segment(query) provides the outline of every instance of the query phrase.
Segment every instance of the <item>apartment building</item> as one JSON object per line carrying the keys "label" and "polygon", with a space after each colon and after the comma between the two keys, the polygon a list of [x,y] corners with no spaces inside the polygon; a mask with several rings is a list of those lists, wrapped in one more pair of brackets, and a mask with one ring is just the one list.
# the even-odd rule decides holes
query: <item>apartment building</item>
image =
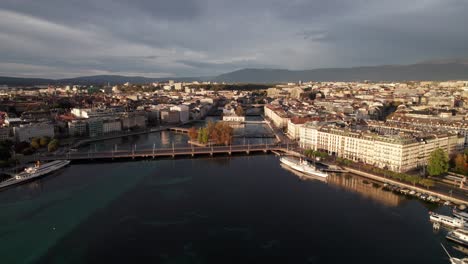
{"label": "apartment building", "polygon": [[281,106],[267,105],[265,105],[264,108],[265,117],[269,118],[277,128],[286,128],[288,124],[289,119],[286,112],[285,112]]}
{"label": "apartment building", "polygon": [[426,165],[430,155],[435,149],[440,148],[450,154],[454,154],[463,148],[464,139],[456,134],[445,133],[435,134],[419,134],[401,133],[397,135],[382,135],[366,131],[359,131],[346,128],[339,128],[331,126],[319,126],[310,122],[300,127],[300,143],[301,147],[317,150],[327,151],[331,155],[355,161],[366,163],[377,167],[384,168],[394,171],[402,172],[417,168]]}

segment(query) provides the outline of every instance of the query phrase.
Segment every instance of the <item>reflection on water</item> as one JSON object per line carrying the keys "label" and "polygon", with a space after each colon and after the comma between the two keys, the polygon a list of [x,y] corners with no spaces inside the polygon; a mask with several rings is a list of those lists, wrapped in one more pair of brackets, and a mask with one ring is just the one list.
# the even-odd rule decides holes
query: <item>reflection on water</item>
{"label": "reflection on water", "polygon": [[371,180],[365,179],[361,177],[345,173],[340,175],[340,174],[331,173],[328,178],[328,183],[337,186],[344,188],[344,189],[354,191],[367,198],[369,198],[388,206],[398,206],[402,201],[402,197],[392,192],[384,191],[381,184]]}
{"label": "reflection on water", "polygon": [[363,196],[381,203],[387,206],[397,206],[402,202],[402,197],[394,193],[383,190],[381,184],[374,181],[368,180],[358,176],[354,175],[350,175],[346,173],[339,174],[333,173],[328,173],[329,176],[327,178],[319,177],[302,173],[292,169],[282,164],[281,163],[281,167],[296,175],[302,180],[313,180],[325,182],[331,185],[337,186],[344,189],[358,193]]}

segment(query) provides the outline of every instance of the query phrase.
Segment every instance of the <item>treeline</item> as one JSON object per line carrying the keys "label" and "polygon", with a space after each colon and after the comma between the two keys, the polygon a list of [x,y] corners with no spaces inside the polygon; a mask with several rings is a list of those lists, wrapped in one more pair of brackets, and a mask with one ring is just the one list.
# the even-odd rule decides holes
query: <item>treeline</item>
{"label": "treeline", "polygon": [[14,164],[15,160],[13,160],[13,153],[27,155],[32,155],[38,150],[42,148],[46,148],[50,152],[54,152],[59,148],[60,144],[59,140],[55,139],[46,136],[39,138],[32,138],[30,143],[25,141],[15,143],[10,140],[6,140],[0,141],[0,167],[5,167]]}
{"label": "treeline", "polygon": [[310,149],[304,151],[304,155],[308,157],[309,158],[317,158],[324,159],[328,157],[328,153],[326,152],[321,151],[317,151]]}
{"label": "treeline", "polygon": [[196,141],[202,144],[206,144],[210,143],[216,145],[228,145],[232,143],[233,135],[233,128],[228,125],[228,124],[223,122],[219,122],[215,123],[211,121],[209,121],[204,128],[198,128],[198,129],[194,127],[190,128],[188,133],[190,140],[194,142]]}

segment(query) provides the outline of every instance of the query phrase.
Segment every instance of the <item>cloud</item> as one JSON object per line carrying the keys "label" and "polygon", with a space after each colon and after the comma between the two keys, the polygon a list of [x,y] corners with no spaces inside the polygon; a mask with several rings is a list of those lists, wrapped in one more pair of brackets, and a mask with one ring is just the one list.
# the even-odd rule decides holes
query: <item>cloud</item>
{"label": "cloud", "polygon": [[468,33],[464,27],[468,22],[465,12],[468,8],[468,0],[417,0],[410,2],[402,0],[387,1],[379,0],[329,0],[325,1],[311,0],[241,0],[237,1],[217,0],[144,0],[140,1],[122,0],[65,0],[1,0],[0,6],[0,62],[2,75],[51,77],[58,78],[97,73],[116,74],[187,76],[209,76],[246,67],[305,69],[309,68],[411,63],[436,58],[468,58]]}

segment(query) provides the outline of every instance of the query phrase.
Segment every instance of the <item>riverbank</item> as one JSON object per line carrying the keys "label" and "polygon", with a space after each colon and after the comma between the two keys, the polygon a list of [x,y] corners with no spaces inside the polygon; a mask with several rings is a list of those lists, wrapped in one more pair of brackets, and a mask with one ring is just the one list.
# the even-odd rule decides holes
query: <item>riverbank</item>
{"label": "riverbank", "polygon": [[453,197],[448,194],[432,190],[426,189],[416,186],[380,176],[373,174],[361,171],[348,167],[343,167],[351,173],[371,179],[384,183],[386,183],[398,186],[401,188],[405,188],[417,192],[423,193],[434,196],[446,201],[449,201],[456,204],[463,205],[468,205],[468,199],[465,197]]}

